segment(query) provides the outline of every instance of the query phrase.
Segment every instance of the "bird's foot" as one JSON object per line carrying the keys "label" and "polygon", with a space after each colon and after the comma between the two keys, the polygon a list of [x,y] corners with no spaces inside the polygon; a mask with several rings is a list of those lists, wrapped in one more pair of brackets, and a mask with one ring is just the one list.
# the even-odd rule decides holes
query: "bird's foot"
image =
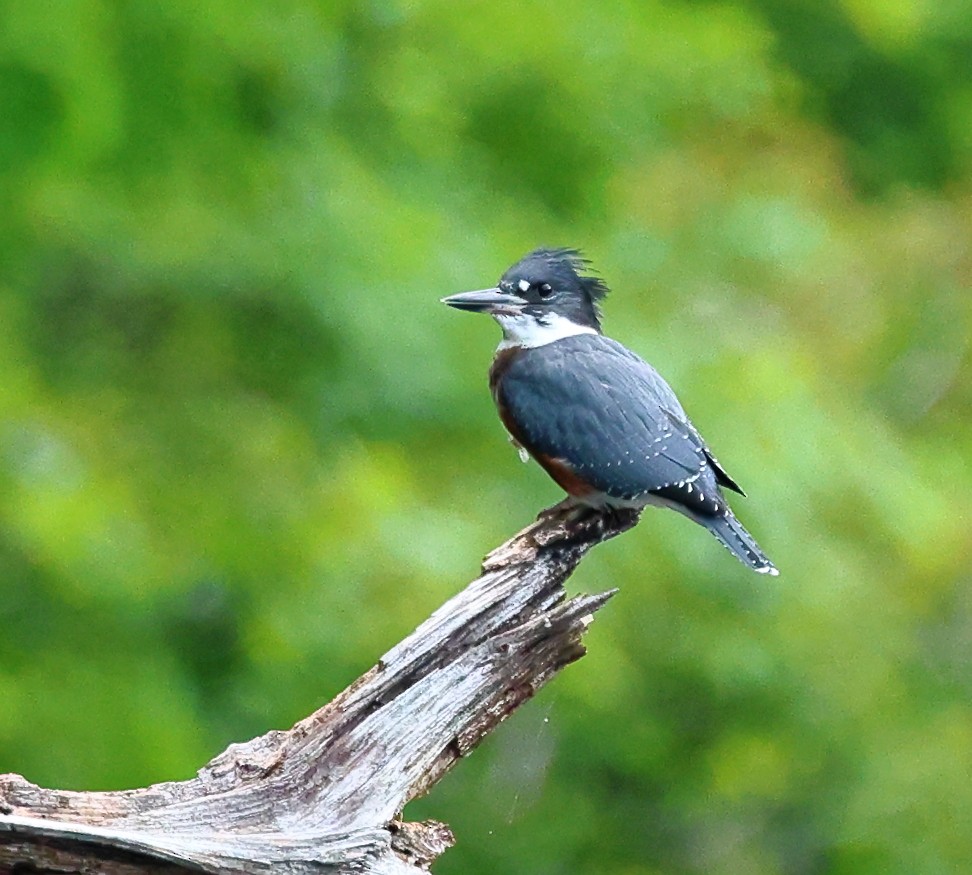
{"label": "bird's foot", "polygon": [[550,524],[555,522],[562,523],[569,523],[585,517],[595,509],[580,502],[572,496],[568,496],[553,506],[541,510],[536,519],[537,523]]}
{"label": "bird's foot", "polygon": [[541,548],[547,548],[559,543],[572,544],[586,550],[590,546],[622,532],[636,524],[641,513],[640,509],[597,507],[582,503],[569,496],[562,501],[540,512],[536,520],[506,543],[486,556],[483,563],[483,572],[497,570],[515,563],[533,561]]}

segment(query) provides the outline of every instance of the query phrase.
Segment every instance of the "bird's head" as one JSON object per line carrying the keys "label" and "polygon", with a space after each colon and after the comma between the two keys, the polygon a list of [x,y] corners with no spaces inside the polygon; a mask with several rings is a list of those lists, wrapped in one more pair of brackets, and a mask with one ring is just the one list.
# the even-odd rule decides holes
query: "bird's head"
{"label": "bird's head", "polygon": [[578,250],[565,248],[552,249],[542,248],[529,253],[507,270],[494,288],[462,293],[443,298],[442,302],[457,309],[490,314],[503,328],[505,345],[534,347],[576,334],[600,333],[598,302],[607,294],[608,288],[599,278],[586,275],[590,265]]}

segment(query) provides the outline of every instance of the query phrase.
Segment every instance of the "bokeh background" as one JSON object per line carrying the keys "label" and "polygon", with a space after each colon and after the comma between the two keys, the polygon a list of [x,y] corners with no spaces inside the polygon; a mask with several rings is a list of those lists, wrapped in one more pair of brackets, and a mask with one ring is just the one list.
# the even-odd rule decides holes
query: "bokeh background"
{"label": "bokeh background", "polygon": [[508,264],[538,244],[581,246],[616,291],[606,304],[606,331],[645,355],[668,377],[727,468],[751,493],[734,505],[783,572],[775,581],[751,574],[684,518],[653,510],[636,530],[594,552],[571,582],[584,591],[621,587],[589,632],[590,651],[406,815],[448,820],[460,842],[435,865],[438,873],[913,875],[967,872],[972,862],[972,358],[969,350],[972,217],[972,6],[907,0],[644,0],[640,2],[129,2],[4,2],[0,30],[0,768],[58,788],[118,788],[186,777],[228,743],[292,724],[350,682],[476,573],[480,556],[561,496],[536,465],[520,466],[493,412],[484,377],[498,331],[487,319],[446,310],[439,296],[493,283]]}

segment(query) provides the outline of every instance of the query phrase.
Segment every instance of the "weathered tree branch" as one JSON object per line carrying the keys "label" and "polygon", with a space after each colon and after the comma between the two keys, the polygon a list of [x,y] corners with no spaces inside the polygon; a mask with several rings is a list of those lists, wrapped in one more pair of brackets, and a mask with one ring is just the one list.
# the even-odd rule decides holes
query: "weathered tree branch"
{"label": "weathered tree branch", "polygon": [[579,518],[558,506],[485,558],[482,575],[440,609],[334,700],[287,731],[274,731],[243,744],[234,744],[201,769],[194,779],[121,792],[75,792],[41,789],[17,775],[0,775],[0,872],[109,873],[113,875],[198,872],[375,873],[401,875],[423,871],[454,840],[447,826],[436,822],[404,823],[397,821],[406,802],[428,791],[453,764],[563,667],[583,655],[582,633],[612,592],[566,599],[563,584],[589,548],[635,525],[638,513],[588,514]]}

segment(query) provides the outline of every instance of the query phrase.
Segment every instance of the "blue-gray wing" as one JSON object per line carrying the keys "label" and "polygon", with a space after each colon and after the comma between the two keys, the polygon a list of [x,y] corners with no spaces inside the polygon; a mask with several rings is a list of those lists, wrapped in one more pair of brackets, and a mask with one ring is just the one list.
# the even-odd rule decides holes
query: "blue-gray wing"
{"label": "blue-gray wing", "polygon": [[718,484],[723,474],[729,485],[736,486],[715,462],[669,386],[652,367],[620,344],[600,335],[579,335],[518,353],[504,370],[496,386],[497,402],[512,434],[538,459],[556,460],[593,489],[618,499],[639,500],[652,493],[694,506],[698,511],[711,513],[719,498]]}

